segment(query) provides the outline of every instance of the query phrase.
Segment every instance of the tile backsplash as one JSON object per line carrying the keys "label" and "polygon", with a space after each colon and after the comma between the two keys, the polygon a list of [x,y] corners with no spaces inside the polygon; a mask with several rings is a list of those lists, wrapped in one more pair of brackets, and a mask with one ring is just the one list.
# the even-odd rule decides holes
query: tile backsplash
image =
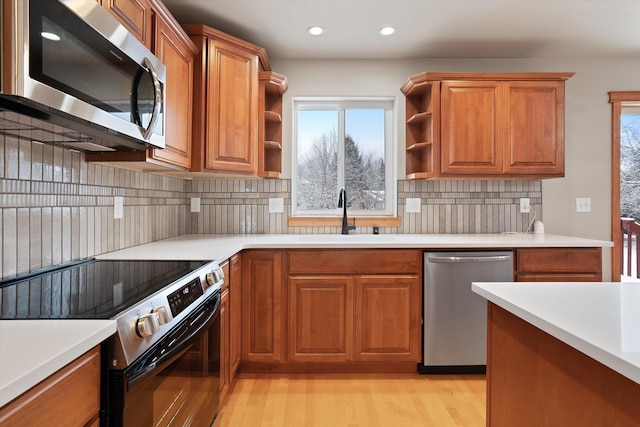
{"label": "tile backsplash", "polygon": [[[229,178],[186,180],[84,162],[84,153],[0,134],[0,233],[2,237],[0,248],[0,277],[6,277],[73,260],[188,233],[200,234],[339,233],[339,227],[289,227],[286,222],[291,206],[291,181]],[[526,230],[535,212],[542,212],[541,181],[513,180],[414,181],[400,180],[397,185],[398,214],[402,224],[399,228],[381,226],[380,233],[494,233]],[[122,196],[124,203],[123,219],[113,219],[114,196]],[[269,213],[269,198],[283,198],[285,213]],[[421,213],[406,213],[407,198],[420,198]],[[532,209],[531,214],[520,214],[518,209],[521,196],[530,198]],[[200,197],[201,209],[199,213],[190,213],[190,197]],[[371,227],[358,227],[356,233],[372,233]]]}
{"label": "tile backsplash", "polygon": [[[41,268],[186,233],[188,205],[184,195],[185,180],[114,168],[85,162],[83,153],[63,148],[0,135],[0,231],[2,235],[0,277],[7,277]],[[122,219],[114,219],[113,208],[114,196],[122,196],[124,200],[124,214]]]}

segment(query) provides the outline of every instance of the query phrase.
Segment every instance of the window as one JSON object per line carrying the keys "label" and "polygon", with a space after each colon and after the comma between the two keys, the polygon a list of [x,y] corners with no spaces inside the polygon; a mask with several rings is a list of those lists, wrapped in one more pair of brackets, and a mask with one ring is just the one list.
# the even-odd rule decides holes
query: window
{"label": "window", "polygon": [[293,174],[293,214],[304,216],[338,215],[342,212],[337,207],[339,189],[346,188],[349,215],[367,216],[389,216],[395,214],[395,162],[393,156],[393,99],[359,99],[296,98],[294,102],[295,126],[294,136],[295,140]]}

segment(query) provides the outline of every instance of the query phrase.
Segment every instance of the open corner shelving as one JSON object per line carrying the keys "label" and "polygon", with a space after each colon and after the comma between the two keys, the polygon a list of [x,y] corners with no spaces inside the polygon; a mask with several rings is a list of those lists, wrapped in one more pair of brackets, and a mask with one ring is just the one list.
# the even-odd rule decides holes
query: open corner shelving
{"label": "open corner shelving", "polygon": [[286,77],[272,71],[262,71],[259,73],[260,99],[259,105],[260,117],[258,156],[258,173],[260,177],[267,178],[280,178],[282,170],[282,95],[287,90],[288,86]]}

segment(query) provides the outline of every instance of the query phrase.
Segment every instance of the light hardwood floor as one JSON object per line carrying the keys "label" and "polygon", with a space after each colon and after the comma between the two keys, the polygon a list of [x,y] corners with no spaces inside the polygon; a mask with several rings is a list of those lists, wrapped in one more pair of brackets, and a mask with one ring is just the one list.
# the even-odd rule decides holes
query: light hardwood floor
{"label": "light hardwood floor", "polygon": [[240,373],[219,414],[215,427],[326,427],[414,427],[485,426],[486,384],[485,375],[428,375],[406,374],[268,374]]}

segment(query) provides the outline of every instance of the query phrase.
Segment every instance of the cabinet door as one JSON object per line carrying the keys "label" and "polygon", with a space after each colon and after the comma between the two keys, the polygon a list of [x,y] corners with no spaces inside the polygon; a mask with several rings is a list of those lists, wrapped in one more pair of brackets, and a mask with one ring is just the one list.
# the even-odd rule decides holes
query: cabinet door
{"label": "cabinet door", "polygon": [[441,96],[441,175],[494,175],[502,173],[503,154],[501,129],[503,120],[501,112],[501,82],[489,81],[446,81],[442,83]]}
{"label": "cabinet door", "polygon": [[149,4],[146,0],[102,0],[102,6],[106,9],[124,26],[149,49],[151,49],[152,37],[152,33],[151,8]]}
{"label": "cabinet door", "polygon": [[230,368],[229,345],[229,325],[229,290],[224,290],[221,296],[219,309],[220,321],[220,391],[219,402],[221,404],[228,390],[230,383]]}
{"label": "cabinet door", "polygon": [[191,166],[192,117],[193,101],[194,50],[181,41],[173,29],[164,21],[157,16],[156,24],[155,55],[165,64],[168,83],[165,87],[166,95],[165,118],[166,122],[165,131],[166,149],[157,149],[152,152],[152,158],[186,168]]}
{"label": "cabinet door", "polygon": [[505,105],[506,124],[504,131],[504,170],[506,174],[517,174],[564,176],[564,82],[556,81],[515,81],[505,83]]}
{"label": "cabinet door", "polygon": [[229,317],[230,326],[229,339],[230,350],[229,351],[231,372],[230,373],[230,380],[232,381],[239,366],[241,358],[241,281],[242,277],[241,272],[241,254],[236,254],[230,260],[230,269],[229,288],[230,292]]}
{"label": "cabinet door", "polygon": [[284,302],[281,264],[282,256],[280,251],[246,251],[242,256],[242,343],[242,360],[249,362],[281,362],[283,354],[283,306]]}
{"label": "cabinet door", "polygon": [[353,278],[349,276],[290,276],[289,281],[289,360],[300,362],[340,362],[353,360]]}
{"label": "cabinet door", "polygon": [[362,361],[420,361],[421,325],[421,288],[418,276],[409,276],[389,275],[387,276],[356,276],[355,281],[355,359]]}
{"label": "cabinet door", "polygon": [[258,113],[258,56],[225,41],[209,39],[208,46],[207,107],[205,153],[205,169],[252,174],[256,173]]}

